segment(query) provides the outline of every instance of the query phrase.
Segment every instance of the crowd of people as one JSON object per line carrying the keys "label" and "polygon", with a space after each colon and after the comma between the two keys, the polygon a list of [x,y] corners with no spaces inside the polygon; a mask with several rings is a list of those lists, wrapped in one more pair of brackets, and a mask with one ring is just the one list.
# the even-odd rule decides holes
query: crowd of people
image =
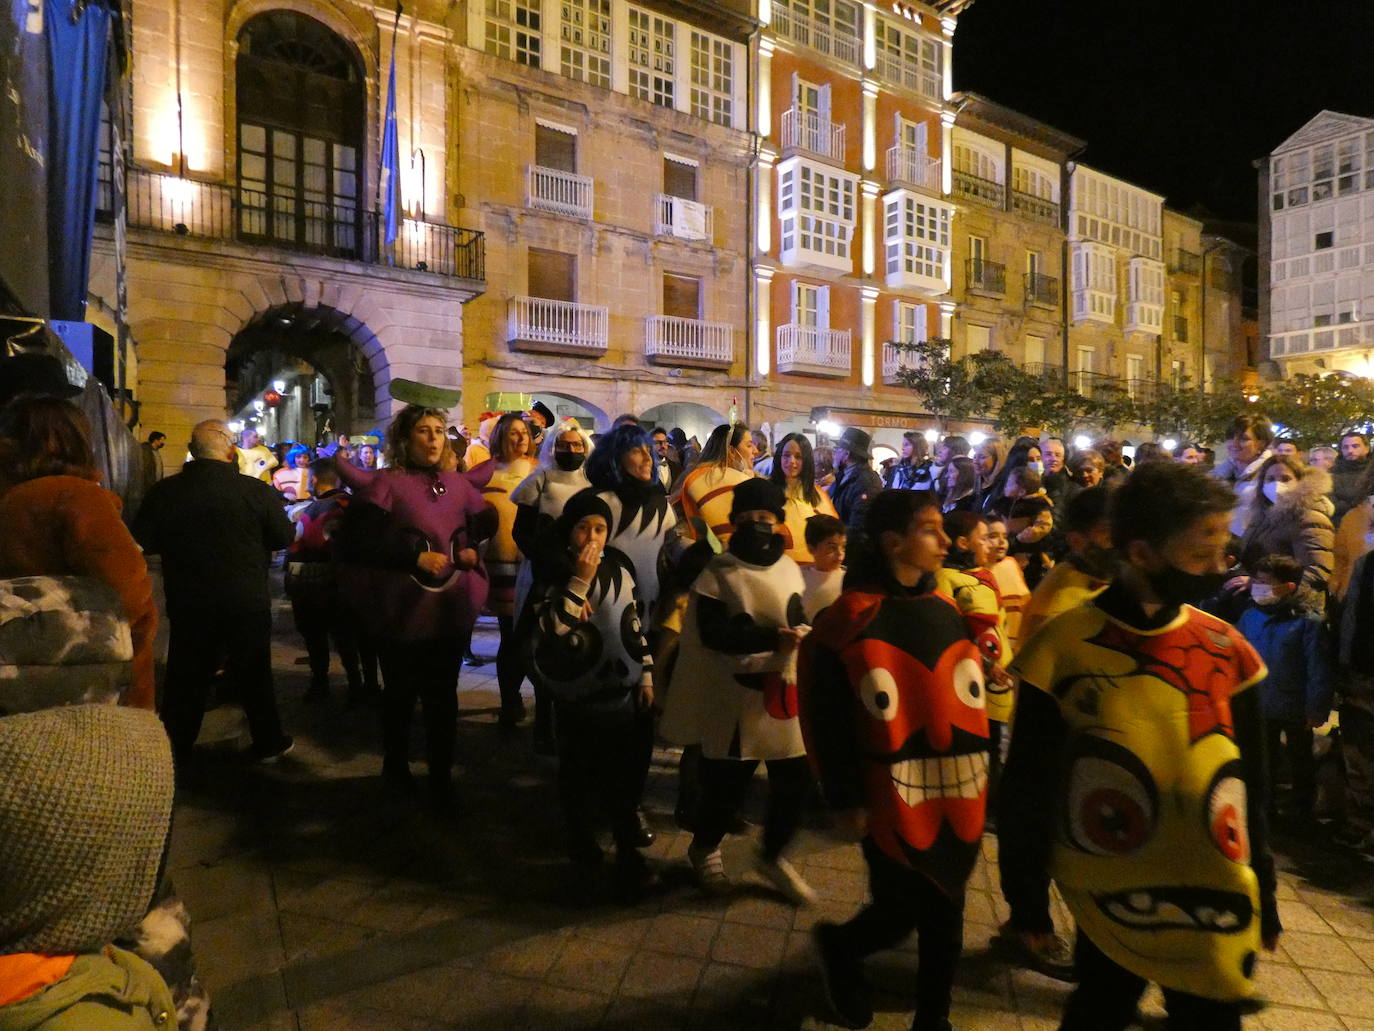
{"label": "crowd of people", "polygon": [[[792,904],[810,906],[816,894],[787,856],[818,799],[841,833],[862,844],[871,898],[847,923],[818,922],[814,938],[833,1015],[857,1028],[873,1021],[862,959],[919,934],[914,1031],[948,1031],[951,988],[962,950],[964,892],[986,831],[998,834],[1001,888],[1011,913],[995,942],[1006,957],[1075,984],[1061,1022],[1068,1031],[1126,1028],[1147,982],[1160,984],[1173,1027],[1236,1029],[1253,993],[1256,956],[1281,936],[1270,842],[1275,827],[1374,852],[1374,463],[1363,431],[1303,454],[1257,414],[1236,420],[1219,463],[1199,445],[1070,446],[1061,438],[904,434],[898,457],[875,469],[871,435],[852,425],[819,446],[804,432],[772,441],[738,421],[717,426],[699,448],[681,432],[622,416],[601,434],[539,406],[493,415],[470,441],[442,409],[405,405],[380,435],[275,449],[214,419],[194,427],[186,465],[151,487],[127,530],[114,497],[97,484],[81,413],[59,396],[22,396],[0,413],[0,577],[99,580],[128,628],[123,705],[158,712],[169,744],[143,770],[194,781],[197,737],[214,676],[223,668],[248,718],[254,759],[274,763],[293,748],[278,713],[270,659],[273,556],[284,552],[284,586],[311,663],[308,700],[329,695],[332,652],[340,655],[350,703],[379,706],[380,775],[399,798],[421,798],[443,820],[462,814],[454,776],[459,679],[480,615],[496,618],[500,732],[556,759],[568,862],[630,904],[657,888],[660,873],[642,852],[655,833],[641,805],[656,738],[681,748],[676,821],[693,835],[685,859],[700,891],[724,897],[740,879],[722,854],[761,763],[769,789],[754,870]],[[54,941],[78,960],[125,928],[52,936],[18,935],[12,912],[0,912],[0,1009],[31,1007],[75,969],[30,960]],[[85,732],[132,735],[148,748],[147,723],[27,722],[8,712],[0,721],[0,765],[27,771],[29,742]],[[171,630],[165,680],[155,685],[152,644],[158,618],[145,555],[160,555]],[[417,700],[423,712],[425,779],[413,774],[409,743]],[[1051,918],[1053,880],[1077,924],[1073,946]],[[172,984],[182,1026],[196,1026],[195,985]],[[138,802],[154,809],[144,829],[161,829],[168,800],[160,783]],[[28,774],[0,782],[0,808],[21,806]],[[105,862],[147,862],[141,838]],[[154,888],[145,876],[127,881],[147,913]],[[30,864],[3,832],[0,857]],[[95,676],[62,657],[58,677]],[[4,908],[29,912],[8,888]],[[3,993],[23,975],[26,994]]]}

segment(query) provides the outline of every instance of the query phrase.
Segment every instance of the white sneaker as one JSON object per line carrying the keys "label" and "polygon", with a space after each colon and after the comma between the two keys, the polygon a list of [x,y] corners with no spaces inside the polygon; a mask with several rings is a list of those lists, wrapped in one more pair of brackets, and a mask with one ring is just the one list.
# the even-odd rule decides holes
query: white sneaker
{"label": "white sneaker", "polygon": [[785,858],[780,857],[771,861],[760,854],[756,862],[756,871],[782,894],[795,904],[801,906],[810,906],[815,904],[818,898],[815,892]]}
{"label": "white sneaker", "polygon": [[710,894],[721,894],[730,890],[730,883],[724,871],[722,854],[719,848],[709,852],[690,846],[687,854],[698,885],[702,890]]}

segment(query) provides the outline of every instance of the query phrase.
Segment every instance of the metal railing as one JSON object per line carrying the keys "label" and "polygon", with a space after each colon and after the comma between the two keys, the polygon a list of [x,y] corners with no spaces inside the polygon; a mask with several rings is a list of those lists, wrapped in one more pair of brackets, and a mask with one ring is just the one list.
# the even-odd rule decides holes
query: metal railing
{"label": "metal railing", "polygon": [[1005,294],[1005,268],[1003,264],[980,259],[971,258],[966,260],[966,280],[969,288],[987,293],[999,295]]}
{"label": "metal railing", "polygon": [[1173,253],[1169,270],[1170,274],[1197,277],[1201,272],[1201,258],[1198,254],[1179,248]]}
{"label": "metal railing", "polygon": [[657,194],[655,204],[655,236],[671,236],[681,239],[709,242],[713,240],[713,208],[709,205],[686,199],[664,194]]}
{"label": "metal railing", "polygon": [[899,382],[899,378],[901,371],[904,366],[915,364],[914,359],[906,352],[898,348],[893,342],[885,342],[882,346],[882,379],[884,384],[893,385]]}
{"label": "metal railing", "polygon": [[821,157],[836,161],[843,161],[845,146],[845,127],[815,113],[792,106],[783,113],[781,120],[782,147],[785,151],[797,149],[804,150]]}
{"label": "metal railing", "polygon": [[552,299],[523,296],[510,298],[508,317],[508,339],[513,342],[556,347],[573,351],[604,353],[608,344],[608,308]]}
{"label": "metal railing", "polygon": [[733,327],[728,324],[670,316],[656,315],[645,319],[645,353],[647,357],[682,361],[692,363],[707,363],[728,366],[733,362]]}
{"label": "metal railing", "polygon": [[887,178],[890,183],[901,183],[931,192],[942,193],[942,161],[938,158],[932,158],[925,151],[899,145],[891,148],[887,151]]}
{"label": "metal railing", "polygon": [[943,86],[941,76],[937,71],[924,68],[912,61],[904,59],[881,50],[876,56],[875,74],[889,84],[910,90],[932,100],[941,100],[943,93]]}
{"label": "metal railing", "polygon": [[1027,304],[1048,307],[1057,307],[1060,299],[1060,286],[1057,278],[1037,273],[1027,273],[1025,277],[1025,299]]}
{"label": "metal railing", "polygon": [[527,170],[526,206],[533,208],[591,220],[593,212],[593,180],[589,177],[565,171],[531,164]]}
{"label": "metal railing", "polygon": [[771,28],[778,34],[823,54],[853,65],[859,64],[862,45],[858,38],[813,18],[801,15],[780,4],[774,4],[771,9]]}
{"label": "metal railing", "polygon": [[1189,338],[1189,322],[1186,316],[1175,315],[1173,318],[1173,335],[1175,340],[1181,342],[1187,342]]}
{"label": "metal railing", "polygon": [[778,326],[777,332],[777,358],[779,372],[808,372],[824,375],[847,375],[851,367],[851,331],[838,330],[792,324]]}
{"label": "metal railing", "polygon": [[1029,375],[1041,378],[1062,386],[1067,382],[1064,368],[1060,365],[1054,363],[1036,362],[1034,363],[1026,363],[1022,366],[1022,370]]}
{"label": "metal railing", "polygon": [[1012,209],[1032,219],[1054,225],[1058,225],[1060,218],[1060,207],[1058,203],[1027,193],[1012,189],[1011,194]]}
{"label": "metal railing", "polygon": [[[484,237],[482,232],[409,218],[400,218],[395,242],[386,245],[383,216],[348,204],[312,202],[130,167],[126,175],[126,212],[129,227],[194,238],[230,241],[476,280],[484,280]],[[97,189],[97,220],[108,221],[113,215],[109,166],[103,166]]]}
{"label": "metal railing", "polygon": [[953,192],[958,195],[968,197],[999,208],[1004,205],[1005,189],[1003,184],[955,169],[952,178]]}

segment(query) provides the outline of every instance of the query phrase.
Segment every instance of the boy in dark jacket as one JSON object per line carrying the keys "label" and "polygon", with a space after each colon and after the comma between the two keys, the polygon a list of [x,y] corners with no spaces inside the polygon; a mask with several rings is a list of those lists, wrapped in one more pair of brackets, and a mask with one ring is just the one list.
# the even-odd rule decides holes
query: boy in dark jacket
{"label": "boy in dark jacket", "polygon": [[[1254,605],[1240,616],[1237,627],[1261,655],[1269,671],[1260,694],[1271,771],[1277,764],[1282,736],[1294,787],[1290,815],[1295,821],[1312,822],[1315,802],[1315,761],[1313,755],[1313,728],[1323,725],[1331,715],[1333,688],[1328,641],[1321,616],[1301,607],[1302,566],[1290,556],[1274,554],[1259,560],[1249,592]],[[1269,814],[1276,813],[1276,796],[1268,799]]]}

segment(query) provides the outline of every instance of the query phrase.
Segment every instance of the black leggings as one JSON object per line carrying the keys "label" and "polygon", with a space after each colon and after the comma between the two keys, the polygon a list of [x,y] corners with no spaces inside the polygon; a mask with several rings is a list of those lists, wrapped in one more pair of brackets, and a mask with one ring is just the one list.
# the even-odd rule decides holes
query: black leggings
{"label": "black leggings", "polygon": [[500,638],[496,660],[497,674],[502,714],[517,714],[522,708],[520,691],[525,675],[520,643],[514,630],[514,618],[510,616],[497,616]]}
{"label": "black leggings", "polygon": [[[724,838],[742,804],[760,760],[711,759],[702,756],[699,763],[701,792],[699,813],[692,845],[697,848],[712,852]],[[768,773],[769,792],[763,839],[763,855],[770,860],[777,859],[795,835],[800,824],[811,783],[811,774],[807,757],[765,760]]]}
{"label": "black leggings", "polygon": [[589,803],[599,803],[609,820],[618,850],[627,853],[634,848],[639,831],[637,813],[652,745],[653,725],[652,712],[628,707],[608,713],[577,703],[556,702],[553,709],[559,756],[558,784],[570,846],[578,846],[590,836]]}
{"label": "black leggings", "polygon": [[444,790],[450,783],[456,742],[457,690],[460,668],[467,641],[466,636],[425,641],[377,641],[377,650],[385,685],[382,702],[384,769],[398,772],[408,767],[410,727],[416,700],[420,700],[423,710],[429,778],[433,787]]}
{"label": "black leggings", "polygon": [[946,895],[930,878],[892,860],[868,837],[863,842],[863,853],[868,865],[871,902],[853,918],[839,928],[840,946],[857,960],[875,952],[893,948],[905,940],[914,929],[918,934],[918,966],[916,980],[916,1014],[912,1029],[943,1028],[949,1014],[952,985],[962,950],[964,896],[962,889],[957,899]]}

